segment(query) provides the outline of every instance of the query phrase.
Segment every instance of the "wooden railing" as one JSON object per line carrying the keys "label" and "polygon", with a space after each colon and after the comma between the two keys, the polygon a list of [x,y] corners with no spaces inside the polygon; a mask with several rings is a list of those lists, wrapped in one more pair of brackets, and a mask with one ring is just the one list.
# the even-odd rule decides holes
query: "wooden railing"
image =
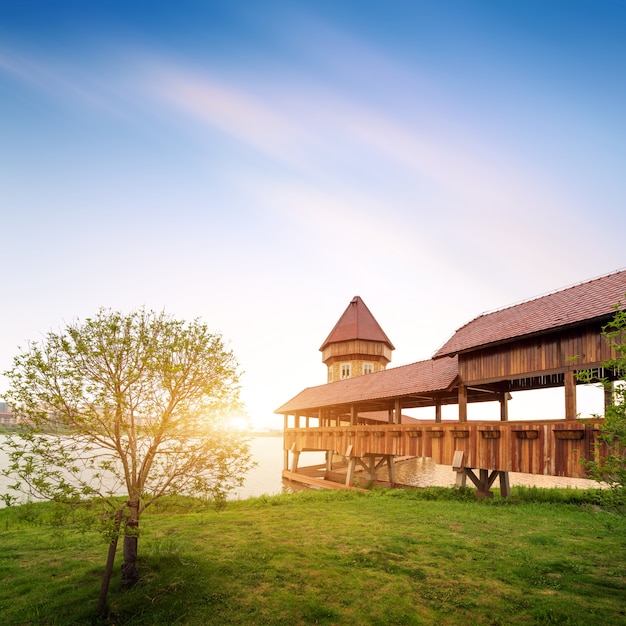
{"label": "wooden railing", "polygon": [[587,477],[582,460],[595,458],[598,419],[581,420],[507,421],[500,422],[488,421],[429,423],[422,425],[397,425],[302,428],[289,428],[284,431],[284,449],[294,451],[331,450],[351,458],[372,455],[416,456],[431,457],[437,464],[450,465],[462,455],[462,467],[581,478]]}

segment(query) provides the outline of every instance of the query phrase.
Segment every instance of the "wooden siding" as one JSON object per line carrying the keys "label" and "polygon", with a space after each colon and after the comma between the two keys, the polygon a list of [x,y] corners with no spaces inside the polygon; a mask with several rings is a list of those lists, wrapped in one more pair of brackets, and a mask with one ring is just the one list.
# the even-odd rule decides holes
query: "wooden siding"
{"label": "wooden siding", "polygon": [[592,324],[491,347],[459,355],[459,374],[465,385],[469,385],[556,373],[574,369],[578,370],[599,366],[616,355],[601,333],[601,325]]}
{"label": "wooden siding", "polygon": [[392,351],[385,343],[373,341],[355,339],[355,340],[344,341],[330,344],[326,346],[322,353],[322,362],[329,364],[339,359],[359,358],[363,359],[367,356],[376,357],[390,362],[392,357]]}
{"label": "wooden siding", "polygon": [[334,428],[285,429],[284,434],[284,449],[294,451],[331,450],[343,455],[350,449],[350,457],[363,457],[368,455],[421,456],[430,457],[439,464],[452,465],[455,451],[464,451],[463,466],[467,468],[517,472],[578,478],[586,478],[586,471],[580,460],[593,458],[597,420],[574,421],[570,420],[547,420],[528,422],[466,422],[432,423],[417,426],[413,425],[358,426]]}

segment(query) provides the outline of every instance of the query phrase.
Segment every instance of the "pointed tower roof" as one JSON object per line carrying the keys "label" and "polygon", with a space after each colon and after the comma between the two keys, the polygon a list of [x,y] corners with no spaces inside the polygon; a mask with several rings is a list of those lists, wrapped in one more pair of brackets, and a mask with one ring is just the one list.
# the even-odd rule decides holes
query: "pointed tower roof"
{"label": "pointed tower roof", "polygon": [[358,339],[386,343],[391,350],[395,349],[393,345],[371,313],[363,301],[359,296],[355,296],[351,301],[347,308],[336,324],[332,331],[321,346],[320,351],[323,351],[328,344]]}

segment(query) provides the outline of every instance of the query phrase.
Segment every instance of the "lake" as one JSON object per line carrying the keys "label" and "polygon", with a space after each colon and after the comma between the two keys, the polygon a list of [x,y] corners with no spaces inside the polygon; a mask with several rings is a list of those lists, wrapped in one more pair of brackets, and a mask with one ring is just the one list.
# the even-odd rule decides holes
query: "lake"
{"label": "lake", "polygon": [[[288,493],[307,489],[307,487],[282,478],[283,460],[283,436],[258,436],[252,438],[250,442],[251,454],[258,465],[247,473],[243,485],[231,492],[229,499],[246,499],[250,497]],[[416,458],[396,464],[396,480],[400,482],[420,487],[435,486],[454,486],[456,474],[449,466],[438,465],[429,458]],[[598,486],[596,482],[588,480],[516,473],[509,473],[510,486],[522,485],[548,488],[555,487],[568,487],[585,488]],[[300,458],[300,466],[324,463],[324,452],[303,452]],[[0,476],[0,493],[4,493],[8,480]],[[6,458],[0,455],[0,469],[6,468]],[[381,468],[380,478],[385,480],[385,470]]]}

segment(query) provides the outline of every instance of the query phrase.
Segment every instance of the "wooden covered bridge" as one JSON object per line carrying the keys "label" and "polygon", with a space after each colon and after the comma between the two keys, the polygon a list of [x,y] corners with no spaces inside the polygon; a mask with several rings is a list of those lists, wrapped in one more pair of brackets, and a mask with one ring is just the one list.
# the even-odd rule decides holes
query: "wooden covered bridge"
{"label": "wooden covered bridge", "polygon": [[[502,495],[509,495],[508,472],[514,472],[583,478],[587,475],[581,460],[594,458],[598,419],[578,420],[576,404],[577,373],[592,370],[610,379],[613,373],[602,370],[602,364],[616,355],[601,331],[626,295],[626,269],[545,296],[477,317],[462,327],[428,360],[385,370],[393,346],[360,298],[354,299],[321,348],[331,382],[306,389],[275,411],[284,416],[284,477],[315,485],[340,480],[345,489],[353,487],[357,469],[364,470],[366,481],[375,481],[382,465],[388,468],[390,482],[394,482],[394,460],[406,457],[431,457],[436,463],[449,465],[457,471],[459,485],[469,477],[480,495],[489,495],[492,484],[499,478]],[[507,405],[511,392],[562,387],[566,419],[509,421]],[[500,421],[468,420],[468,404],[480,402],[499,402]],[[308,468],[298,467],[301,451],[326,451],[326,463]],[[432,406],[434,418],[427,420],[406,417],[403,410]],[[458,405],[458,419],[442,420],[443,405]],[[611,401],[611,393],[605,393],[605,403]]]}

